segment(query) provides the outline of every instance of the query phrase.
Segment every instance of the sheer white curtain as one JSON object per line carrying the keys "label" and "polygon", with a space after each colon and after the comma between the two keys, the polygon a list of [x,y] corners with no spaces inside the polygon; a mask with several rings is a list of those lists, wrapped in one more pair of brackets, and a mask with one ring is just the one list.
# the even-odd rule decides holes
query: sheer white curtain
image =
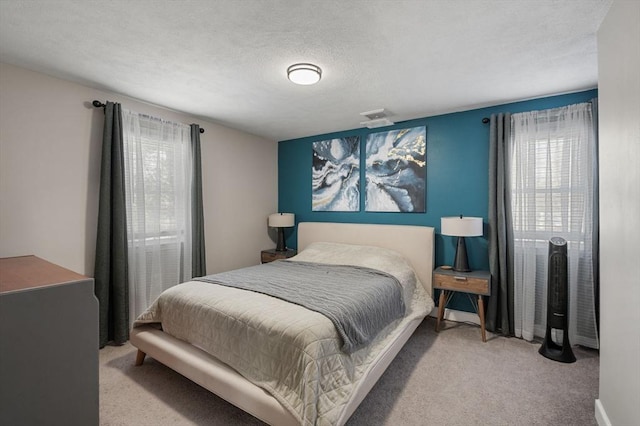
{"label": "sheer white curtain", "polygon": [[192,261],[191,256],[191,192],[192,166],[190,126],[178,123],[174,123],[123,109],[123,137],[125,164],[126,211],[127,217],[130,319],[131,323],[167,288],[191,278]]}
{"label": "sheer white curtain", "polygon": [[569,284],[569,338],[571,343],[597,348],[598,341],[596,324],[592,243],[594,225],[593,220],[594,196],[596,142],[590,103],[582,103],[561,108],[513,114],[511,118],[510,168],[514,243],[514,319],[515,335],[531,341],[535,336],[544,337],[546,326],[548,240],[557,235],[567,240]]}

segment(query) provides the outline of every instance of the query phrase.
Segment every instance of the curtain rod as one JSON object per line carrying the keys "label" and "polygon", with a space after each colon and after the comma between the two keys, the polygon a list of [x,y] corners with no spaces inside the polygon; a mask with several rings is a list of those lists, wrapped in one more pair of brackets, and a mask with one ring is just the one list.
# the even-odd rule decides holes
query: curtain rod
{"label": "curtain rod", "polygon": [[[92,103],[92,105],[96,108],[103,108],[107,105],[97,100],[93,100]],[[202,133],[206,132],[205,131],[203,128],[199,128],[199,132]]]}

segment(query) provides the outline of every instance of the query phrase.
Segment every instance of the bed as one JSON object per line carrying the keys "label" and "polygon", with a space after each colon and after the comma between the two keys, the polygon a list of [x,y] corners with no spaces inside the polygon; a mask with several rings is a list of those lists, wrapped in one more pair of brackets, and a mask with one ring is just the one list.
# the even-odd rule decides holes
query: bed
{"label": "bed", "polygon": [[[298,263],[314,262],[339,264],[341,259],[351,259],[351,253],[356,253],[354,263],[364,259],[363,267],[370,267],[366,256],[373,255],[373,262],[383,262],[382,270],[389,269],[392,275],[405,275],[405,260],[415,277],[416,291],[402,294],[408,307],[405,315],[387,325],[369,344],[348,354],[335,349],[340,340],[334,328],[327,332],[326,317],[300,306],[254,292],[209,284],[217,292],[215,298],[242,292],[242,309],[260,309],[269,313],[257,325],[243,324],[249,321],[244,312],[236,318],[225,318],[222,326],[217,319],[204,321],[184,314],[187,309],[175,307],[173,317],[187,325],[182,329],[170,326],[172,316],[167,304],[161,309],[155,304],[134,323],[129,341],[138,349],[136,365],[141,365],[148,355],[250,414],[271,425],[330,424],[343,425],[369,392],[420,323],[433,307],[431,280],[433,265],[434,231],[432,227],[415,226],[304,222],[298,225],[298,255],[284,262]],[[286,314],[294,319],[286,326],[296,333],[291,343],[278,330],[257,335],[254,328],[273,327],[270,323],[284,320]],[[260,349],[248,351],[237,341],[242,339],[260,341]],[[297,344],[309,329],[318,336],[318,342]],[[235,333],[233,339],[220,337],[220,330],[227,327]],[[214,329],[212,341],[198,341],[200,335],[210,333],[209,328]],[[191,282],[181,285],[188,291],[191,286],[200,288],[207,283]],[[234,304],[216,300],[216,312]],[[240,360],[242,353],[252,353],[250,361]],[[296,366],[284,366],[279,357],[291,361]],[[203,307],[199,305],[190,309],[199,314]],[[270,377],[282,370],[285,377]],[[309,369],[315,376],[306,377]],[[336,333],[335,338],[326,334]],[[166,317],[161,319],[160,310]]]}

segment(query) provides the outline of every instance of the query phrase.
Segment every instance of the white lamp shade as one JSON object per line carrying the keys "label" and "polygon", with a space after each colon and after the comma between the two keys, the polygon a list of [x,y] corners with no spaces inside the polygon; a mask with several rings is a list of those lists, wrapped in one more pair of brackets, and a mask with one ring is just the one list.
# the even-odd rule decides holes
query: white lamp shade
{"label": "white lamp shade", "polygon": [[482,218],[476,217],[466,217],[455,216],[451,217],[441,217],[441,231],[442,235],[464,237],[468,237],[483,236],[483,225]]}
{"label": "white lamp shade", "polygon": [[269,215],[268,224],[271,227],[291,227],[295,226],[295,215],[291,213],[277,213]]}

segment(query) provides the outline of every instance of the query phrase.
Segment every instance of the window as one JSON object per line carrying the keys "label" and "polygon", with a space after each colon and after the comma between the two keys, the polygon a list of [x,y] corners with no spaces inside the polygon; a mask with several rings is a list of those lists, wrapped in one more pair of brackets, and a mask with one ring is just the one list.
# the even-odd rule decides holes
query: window
{"label": "window", "polygon": [[191,278],[191,186],[192,172],[190,126],[166,121],[129,111],[123,110],[123,137],[125,165],[126,205],[129,256],[130,306],[130,319],[134,320],[142,312],[167,288]]}
{"label": "window", "polygon": [[561,108],[513,114],[511,119],[510,166],[510,181],[514,253],[514,310],[516,335],[530,340],[537,336],[544,336],[546,324],[547,268],[548,240],[557,235],[567,240],[569,263],[569,322],[571,343],[594,347],[598,347],[595,319],[593,256],[593,235],[595,195],[595,161],[596,143],[590,102]]}
{"label": "window", "polygon": [[518,238],[524,239],[531,238],[546,241],[560,232],[571,241],[580,241],[584,229],[583,216],[589,196],[589,178],[585,175],[584,167],[572,167],[572,163],[584,163],[586,150],[581,150],[577,141],[559,134],[557,129],[549,129],[532,139],[520,141],[520,146],[514,146],[513,151],[515,156],[511,179],[518,185],[512,189],[512,199],[519,208],[515,209],[513,217],[514,231]]}

